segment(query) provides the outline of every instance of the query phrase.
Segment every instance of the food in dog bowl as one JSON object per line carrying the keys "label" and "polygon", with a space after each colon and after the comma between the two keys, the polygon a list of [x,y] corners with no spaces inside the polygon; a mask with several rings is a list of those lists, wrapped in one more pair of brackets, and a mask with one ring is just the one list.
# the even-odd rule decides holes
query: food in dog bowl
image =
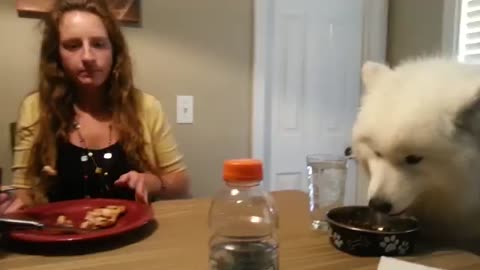
{"label": "food in dog bowl", "polygon": [[380,231],[384,232],[388,232],[392,231],[392,228],[389,226],[381,225],[377,224],[373,224],[367,221],[357,220],[349,220],[344,224],[354,227],[369,230]]}

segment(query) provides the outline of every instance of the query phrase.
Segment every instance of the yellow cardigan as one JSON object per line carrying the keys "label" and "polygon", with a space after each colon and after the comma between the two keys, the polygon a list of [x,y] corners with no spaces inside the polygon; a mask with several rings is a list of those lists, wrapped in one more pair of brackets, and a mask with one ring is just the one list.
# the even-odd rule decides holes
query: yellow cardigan
{"label": "yellow cardigan", "polygon": [[[159,101],[151,95],[142,92],[141,97],[141,105],[139,115],[142,122],[146,154],[151,164],[157,164],[163,173],[170,173],[184,170],[183,155],[179,153],[170,125],[166,118],[161,105]],[[32,188],[33,184],[33,179],[26,179],[26,170],[32,146],[38,131],[36,122],[37,123],[39,115],[39,93],[35,92],[24,99],[20,107],[19,116],[17,122],[13,160],[12,173],[13,171],[12,187],[17,188]]]}

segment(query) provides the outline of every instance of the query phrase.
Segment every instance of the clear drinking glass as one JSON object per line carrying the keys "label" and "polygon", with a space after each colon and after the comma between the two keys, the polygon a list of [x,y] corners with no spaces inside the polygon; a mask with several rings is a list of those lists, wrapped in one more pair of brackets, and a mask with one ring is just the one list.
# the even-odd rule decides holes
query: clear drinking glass
{"label": "clear drinking glass", "polygon": [[313,229],[326,230],[328,226],[325,219],[325,214],[331,209],[343,205],[345,193],[345,185],[347,172],[346,161],[345,157],[325,154],[311,154],[307,156],[307,175],[309,187],[309,201],[310,211],[312,218],[312,225]]}

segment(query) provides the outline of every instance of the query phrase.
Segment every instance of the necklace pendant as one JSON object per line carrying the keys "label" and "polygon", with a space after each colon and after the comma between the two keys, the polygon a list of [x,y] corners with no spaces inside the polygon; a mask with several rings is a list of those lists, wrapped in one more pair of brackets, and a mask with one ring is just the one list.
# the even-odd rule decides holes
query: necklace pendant
{"label": "necklace pendant", "polygon": [[97,167],[96,166],[95,173],[97,174],[101,174],[103,170],[101,169],[103,168]]}
{"label": "necklace pendant", "polygon": [[103,155],[104,159],[111,159],[112,157],[112,153],[110,152],[108,152]]}
{"label": "necklace pendant", "polygon": [[80,159],[81,159],[82,162],[86,162],[88,160],[88,156],[86,155],[82,155]]}

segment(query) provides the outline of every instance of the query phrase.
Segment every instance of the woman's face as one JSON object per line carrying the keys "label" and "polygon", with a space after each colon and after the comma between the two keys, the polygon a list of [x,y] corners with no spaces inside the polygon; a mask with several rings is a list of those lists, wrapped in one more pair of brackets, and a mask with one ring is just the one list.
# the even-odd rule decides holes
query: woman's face
{"label": "woman's face", "polygon": [[109,76],[112,68],[112,46],[105,26],[100,18],[94,14],[83,11],[71,11],[64,14],[60,20],[59,29],[60,40],[59,41],[59,53],[62,65],[66,74],[77,86],[80,90],[97,90],[102,87]]}

